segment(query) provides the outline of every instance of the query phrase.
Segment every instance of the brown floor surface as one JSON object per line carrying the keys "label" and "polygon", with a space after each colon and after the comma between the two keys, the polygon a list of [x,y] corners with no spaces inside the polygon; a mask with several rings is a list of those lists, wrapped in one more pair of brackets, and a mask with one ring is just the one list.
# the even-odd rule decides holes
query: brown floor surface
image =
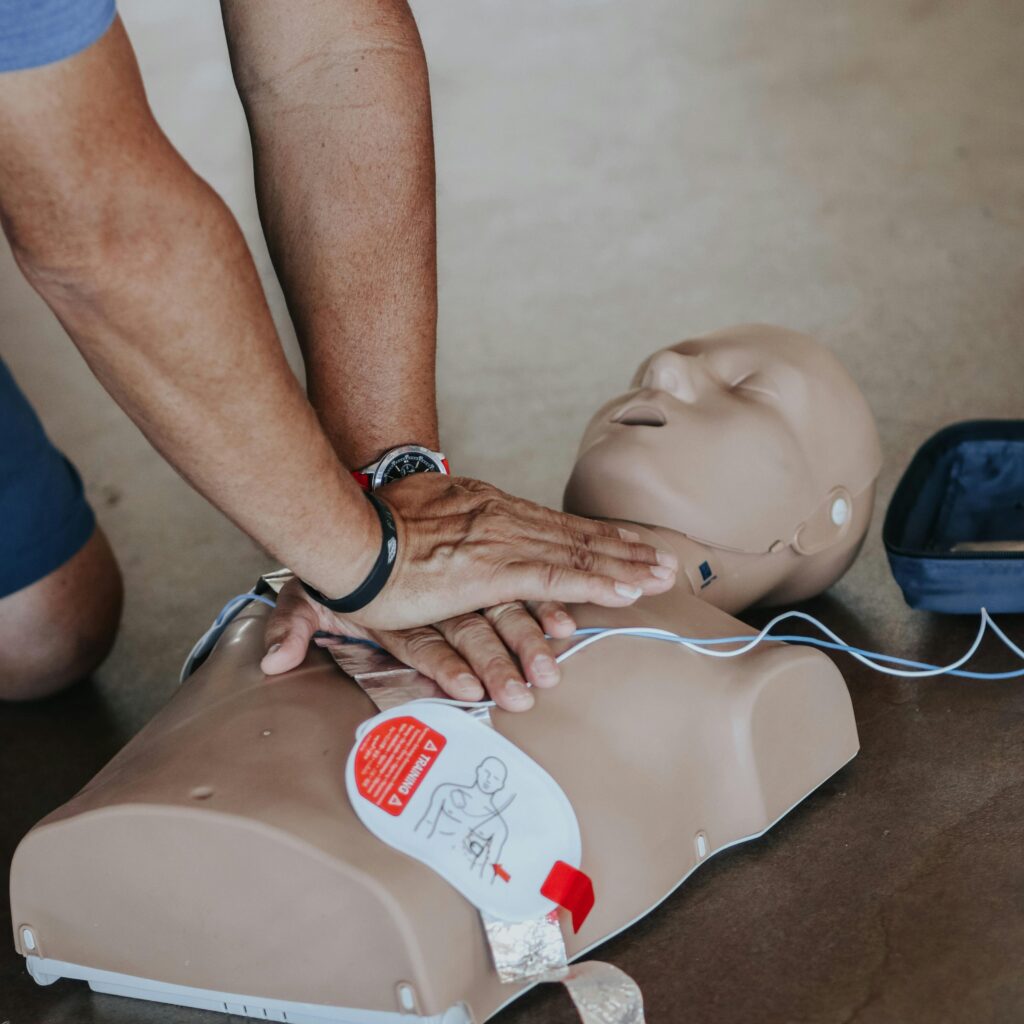
{"label": "brown floor surface", "polygon": [[[532,0],[511,4],[416,4],[431,62],[438,146],[442,321],[440,390],[446,448],[460,470],[555,504],[585,418],[647,352],[684,334],[756,318],[812,331],[842,356],[878,414],[885,455],[879,513],[915,447],[940,426],[961,418],[1023,416],[1024,23],[1018,3],[869,0],[857,4],[642,1],[632,4]],[[642,983],[651,1022],[848,1024],[1016,1022],[1024,1019],[1024,687],[1020,683],[902,682],[877,677],[844,658],[863,743],[860,756],[760,841],[717,856],[649,918],[599,951]],[[83,475],[124,567],[130,596],[121,640],[96,680],[48,703],[0,709],[0,865],[33,822],[82,786],[167,699],[183,654],[226,596],[247,585],[264,565],[258,551],[183,486],[104,396],[4,254],[0,259],[0,350]],[[121,6],[141,57],[156,112],[178,146],[231,202],[267,271],[251,195],[244,129],[231,89],[215,10],[152,0],[126,0]],[[852,641],[911,657],[948,662],[968,647],[976,622],[909,611],[887,572],[877,518],[858,565],[814,610]],[[77,982],[37,989],[6,941],[0,941],[0,1024],[217,1024],[223,1017],[93,995]],[[567,1024],[575,1018],[563,993],[535,991],[500,1017],[501,1023]],[[995,669],[1008,659],[987,645],[978,663]],[[1014,636],[1024,638],[1024,616],[1004,620]]]}

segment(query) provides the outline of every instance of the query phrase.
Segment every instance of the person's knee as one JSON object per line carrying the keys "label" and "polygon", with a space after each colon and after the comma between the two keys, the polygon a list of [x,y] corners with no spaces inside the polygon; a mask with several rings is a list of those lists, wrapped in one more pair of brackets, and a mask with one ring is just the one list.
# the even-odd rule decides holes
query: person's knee
{"label": "person's knee", "polygon": [[29,700],[49,696],[88,676],[102,663],[113,645],[121,615],[123,591],[119,568],[104,534],[98,527],[88,542],[68,562],[39,581],[0,600],[0,700]]}

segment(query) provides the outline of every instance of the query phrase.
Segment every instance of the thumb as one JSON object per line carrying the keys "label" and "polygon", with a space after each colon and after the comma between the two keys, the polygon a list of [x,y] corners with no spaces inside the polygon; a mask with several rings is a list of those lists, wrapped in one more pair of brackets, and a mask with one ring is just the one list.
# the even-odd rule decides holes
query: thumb
{"label": "thumb", "polygon": [[316,628],[316,624],[308,608],[296,602],[285,608],[278,607],[272,614],[268,622],[265,633],[267,651],[259,666],[266,675],[277,675],[295,668],[302,663]]}

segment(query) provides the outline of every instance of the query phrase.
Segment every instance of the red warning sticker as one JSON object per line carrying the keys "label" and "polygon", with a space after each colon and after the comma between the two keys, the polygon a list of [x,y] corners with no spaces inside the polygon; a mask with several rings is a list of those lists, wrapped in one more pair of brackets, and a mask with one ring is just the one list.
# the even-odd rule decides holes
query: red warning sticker
{"label": "red warning sticker", "polygon": [[400,815],[428,774],[446,744],[445,737],[414,717],[404,716],[390,719],[371,729],[361,741],[356,752],[354,772],[358,793],[379,808],[394,816]]}

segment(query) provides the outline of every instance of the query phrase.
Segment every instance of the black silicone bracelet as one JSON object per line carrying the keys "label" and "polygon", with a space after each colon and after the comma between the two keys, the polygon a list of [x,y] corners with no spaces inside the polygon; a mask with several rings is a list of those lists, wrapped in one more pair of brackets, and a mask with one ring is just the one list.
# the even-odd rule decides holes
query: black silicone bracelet
{"label": "black silicone bracelet", "polygon": [[374,507],[378,515],[382,530],[382,538],[380,550],[374,565],[365,579],[354,591],[340,598],[329,598],[304,581],[300,581],[308,594],[318,602],[333,611],[341,613],[352,613],[365,607],[378,595],[390,578],[397,557],[397,530],[393,516],[387,505],[370,492],[365,492],[366,497]]}

